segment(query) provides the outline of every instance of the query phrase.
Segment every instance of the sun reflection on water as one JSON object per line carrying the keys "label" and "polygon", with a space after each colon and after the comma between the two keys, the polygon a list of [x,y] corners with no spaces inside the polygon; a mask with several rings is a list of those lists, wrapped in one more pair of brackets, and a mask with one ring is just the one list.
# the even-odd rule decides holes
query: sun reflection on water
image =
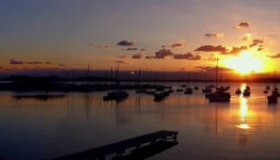
{"label": "sun reflection on water", "polygon": [[252,128],[248,125],[250,124],[247,124],[247,118],[249,113],[248,108],[248,102],[247,104],[248,100],[246,98],[242,97],[240,97],[240,112],[241,124],[240,124],[235,127],[242,129],[247,129]]}

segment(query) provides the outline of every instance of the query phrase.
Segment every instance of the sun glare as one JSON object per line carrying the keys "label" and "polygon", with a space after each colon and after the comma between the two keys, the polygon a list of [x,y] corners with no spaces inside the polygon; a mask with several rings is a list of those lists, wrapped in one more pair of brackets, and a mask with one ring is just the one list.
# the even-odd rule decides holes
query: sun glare
{"label": "sun glare", "polygon": [[227,60],[225,60],[224,64],[228,67],[235,70],[241,74],[246,75],[246,74],[250,74],[252,72],[262,72],[263,70],[263,64],[261,60],[253,56],[253,54],[247,51],[241,53],[237,56]]}

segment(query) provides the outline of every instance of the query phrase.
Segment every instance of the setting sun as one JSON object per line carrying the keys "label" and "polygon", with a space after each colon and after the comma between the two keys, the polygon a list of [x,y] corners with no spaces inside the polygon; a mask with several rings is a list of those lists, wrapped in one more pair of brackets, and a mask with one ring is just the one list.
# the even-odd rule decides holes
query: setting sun
{"label": "setting sun", "polygon": [[262,72],[264,67],[262,66],[264,66],[261,60],[253,56],[253,54],[247,51],[246,52],[242,52],[237,56],[230,59],[224,61],[224,64],[228,67],[235,70],[241,74],[246,75],[244,74],[248,74],[252,72]]}

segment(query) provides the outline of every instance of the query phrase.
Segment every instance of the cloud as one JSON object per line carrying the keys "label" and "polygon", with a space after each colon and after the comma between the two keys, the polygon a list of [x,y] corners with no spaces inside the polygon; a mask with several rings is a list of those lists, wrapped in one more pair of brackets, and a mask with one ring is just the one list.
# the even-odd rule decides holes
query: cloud
{"label": "cloud", "polygon": [[249,49],[245,46],[240,46],[242,47],[233,47],[232,50],[227,53],[228,54],[237,54],[244,50],[245,50]]}
{"label": "cloud", "polygon": [[205,37],[210,38],[215,37],[220,38],[224,37],[224,34],[222,33],[208,33],[204,35]]}
{"label": "cloud", "polygon": [[37,61],[33,61],[29,62],[25,62],[25,64],[43,64],[43,62]]}
{"label": "cloud", "polygon": [[226,48],[220,45],[218,46],[209,45],[206,45],[202,46],[198,47],[200,48],[195,49],[195,51],[210,52],[220,52],[222,54],[226,54],[227,52]]}
{"label": "cloud", "polygon": [[137,48],[128,48],[125,50],[130,51],[134,51],[139,49]]}
{"label": "cloud", "polygon": [[25,64],[30,65],[45,64],[51,64],[51,62],[47,62],[37,61],[27,61],[17,60],[13,58],[13,59],[10,60],[10,64],[13,65],[21,65]]}
{"label": "cloud", "polygon": [[142,54],[141,53],[138,53],[131,56],[133,57],[131,58],[136,59],[141,59],[142,58]]}
{"label": "cloud", "polygon": [[59,64],[60,67],[65,67],[67,65],[63,64]]}
{"label": "cloud", "polygon": [[106,49],[111,47],[108,45],[96,45],[95,48],[102,49]]}
{"label": "cloud", "polygon": [[185,45],[180,43],[174,43],[176,44],[172,44],[171,47],[174,48],[185,48]]}
{"label": "cloud", "polygon": [[251,41],[252,39],[252,34],[246,34],[239,39],[246,41]]}
{"label": "cloud", "polygon": [[252,25],[248,22],[243,22],[239,23],[239,24],[235,26],[235,28],[240,29],[248,28]]}
{"label": "cloud", "polygon": [[133,46],[134,44],[134,42],[132,42],[124,40],[119,42],[118,41],[117,45],[122,46]]}
{"label": "cloud", "polygon": [[280,53],[275,55],[269,55],[271,56],[267,55],[267,57],[275,59],[278,58],[280,58]]}
{"label": "cloud", "polygon": [[250,48],[254,47],[260,44],[263,44],[265,42],[262,40],[258,39],[254,39],[252,42],[252,44],[250,44]]}
{"label": "cloud", "polygon": [[190,52],[189,52],[185,54],[174,54],[173,58],[175,59],[179,59],[192,60],[200,60],[201,58],[202,57],[198,55],[194,55]]}
{"label": "cloud", "polygon": [[24,62],[20,60],[17,60],[13,58],[13,59],[10,60],[10,64],[15,65],[19,65],[24,64]]}
{"label": "cloud", "polygon": [[162,59],[166,57],[167,56],[172,56],[173,54],[173,52],[171,50],[167,49],[162,49],[160,50],[155,53],[155,57],[154,58]]}

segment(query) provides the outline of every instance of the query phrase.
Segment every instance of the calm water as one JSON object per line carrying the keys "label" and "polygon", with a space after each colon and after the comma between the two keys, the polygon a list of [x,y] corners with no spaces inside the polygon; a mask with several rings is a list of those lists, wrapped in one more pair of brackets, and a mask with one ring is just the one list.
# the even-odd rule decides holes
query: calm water
{"label": "calm water", "polygon": [[[65,98],[57,99],[50,99],[46,101],[31,99],[27,99],[17,100],[12,97],[13,93],[5,92],[0,93],[0,154],[8,159],[26,159],[30,160],[34,159],[51,158],[89,149],[144,134],[157,131],[162,129],[179,131],[178,140],[179,144],[148,159],[152,160],[175,159],[202,160],[207,159],[226,160],[275,159],[280,160],[280,104],[272,105],[268,105],[265,95],[263,94],[264,84],[251,84],[252,96],[247,98],[232,96],[230,103],[209,103],[200,90],[191,95],[186,95],[182,93],[173,93],[168,98],[161,102],[154,102],[152,96],[148,95],[136,95],[133,91],[129,91],[130,97],[124,101],[117,103],[113,101],[103,101],[101,97],[107,93],[103,92],[93,93],[68,93]],[[231,85],[231,92],[233,96],[236,86]]]}

